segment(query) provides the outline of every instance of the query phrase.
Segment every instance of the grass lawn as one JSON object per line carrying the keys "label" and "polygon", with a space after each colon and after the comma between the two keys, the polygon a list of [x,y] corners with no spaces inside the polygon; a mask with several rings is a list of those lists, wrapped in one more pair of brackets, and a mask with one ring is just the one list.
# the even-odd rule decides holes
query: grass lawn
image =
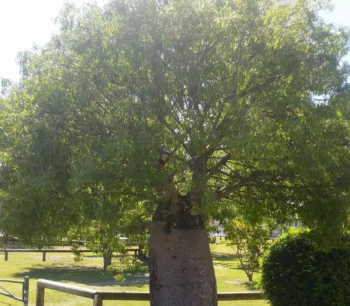
{"label": "grass lawn", "polygon": [[[17,279],[22,280],[27,274],[30,278],[30,288],[29,305],[35,305],[36,280],[41,278],[78,285],[84,287],[96,288],[101,290],[116,291],[148,291],[148,267],[145,265],[140,266],[133,270],[125,273],[126,282],[121,282],[115,281],[113,272],[106,272],[101,269],[102,265],[102,258],[98,257],[91,253],[84,253],[84,260],[81,262],[74,262],[72,253],[47,253],[46,263],[41,261],[42,256],[41,253],[9,253],[9,261],[3,261],[0,267],[0,279]],[[256,290],[247,283],[247,278],[244,272],[238,269],[238,262],[230,248],[228,248],[224,241],[211,245],[212,253],[219,292],[230,292]],[[92,305],[92,300],[74,296],[50,290],[45,290],[45,304],[50,306],[61,305],[75,305],[79,306],[88,305]],[[218,304],[221,306],[227,306],[231,305],[236,306],[264,306],[269,305],[263,301],[241,301],[239,302],[222,302]],[[146,302],[129,302],[105,301],[103,304],[107,306],[115,305],[128,306],[144,306],[150,304]],[[0,283],[3,286],[19,296],[21,295],[21,285],[15,284]],[[0,305],[23,305],[23,303],[15,301],[6,297],[0,295]],[[0,260],[4,260],[4,254],[0,252]]]}

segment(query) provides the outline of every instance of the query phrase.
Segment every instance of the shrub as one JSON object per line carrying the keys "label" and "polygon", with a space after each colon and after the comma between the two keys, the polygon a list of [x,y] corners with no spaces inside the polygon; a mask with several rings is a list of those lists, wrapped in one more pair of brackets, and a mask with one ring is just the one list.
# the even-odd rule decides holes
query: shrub
{"label": "shrub", "polygon": [[269,250],[264,256],[262,262],[262,272],[260,284],[272,306],[332,306],[350,306],[350,248],[349,239],[344,240],[344,247],[340,248],[334,248],[327,252],[321,251],[311,239],[309,233],[305,232],[298,233],[290,233],[282,237],[271,246]]}

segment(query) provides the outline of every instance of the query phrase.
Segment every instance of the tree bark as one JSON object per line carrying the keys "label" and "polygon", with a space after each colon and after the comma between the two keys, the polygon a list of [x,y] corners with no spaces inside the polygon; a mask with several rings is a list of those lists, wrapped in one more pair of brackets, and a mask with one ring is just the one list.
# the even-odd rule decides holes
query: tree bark
{"label": "tree bark", "polygon": [[143,262],[144,263],[149,263],[149,260],[145,253],[143,251],[144,247],[141,245],[139,245],[139,251],[138,249],[137,259]]}
{"label": "tree bark", "polygon": [[209,245],[208,237],[204,227],[193,226],[179,227],[173,227],[169,232],[169,226],[168,221],[155,221],[152,223],[150,245],[150,282],[151,306],[207,306],[217,305],[217,299],[216,280]]}
{"label": "tree bark", "polygon": [[112,251],[108,246],[106,243],[103,246],[103,258],[104,264],[103,269],[106,270],[107,270],[108,266],[110,266],[112,262]]}
{"label": "tree bark", "polygon": [[253,274],[247,273],[248,278],[249,282],[253,282]]}

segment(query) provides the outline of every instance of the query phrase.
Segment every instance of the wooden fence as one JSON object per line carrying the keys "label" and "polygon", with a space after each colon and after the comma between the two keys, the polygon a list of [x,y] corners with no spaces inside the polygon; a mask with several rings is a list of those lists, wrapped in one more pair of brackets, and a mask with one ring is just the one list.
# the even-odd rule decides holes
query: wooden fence
{"label": "wooden fence", "polygon": [[25,276],[23,281],[13,280],[4,279],[0,279],[0,283],[12,283],[21,284],[22,286],[22,297],[18,297],[7,289],[2,285],[0,285],[0,295],[2,295],[15,300],[23,302],[23,306],[28,306],[29,298],[29,277]]}
{"label": "wooden fence", "polygon": [[[93,300],[93,306],[102,306],[104,300],[116,300],[120,301],[124,300],[143,301],[150,301],[150,294],[145,292],[117,292],[99,291],[87,288],[84,288],[63,283],[57,282],[41,279],[37,280],[36,306],[45,306],[44,299],[45,293],[45,289],[49,289],[91,299]],[[258,300],[265,300],[264,295],[260,292],[245,292],[233,293],[226,292],[222,293],[218,293],[218,301],[235,301]]]}
{"label": "wooden fence", "polygon": [[[46,261],[46,253],[72,253],[72,250],[54,249],[43,249],[39,250],[33,249],[0,249],[0,252],[4,252],[4,260],[8,262],[9,255],[8,257],[8,253],[17,253],[15,252],[24,253],[42,253],[42,261]],[[126,250],[128,252],[133,252],[135,258],[138,258],[139,250],[138,248],[131,248]],[[80,253],[94,253],[93,251],[89,250],[79,250]]]}

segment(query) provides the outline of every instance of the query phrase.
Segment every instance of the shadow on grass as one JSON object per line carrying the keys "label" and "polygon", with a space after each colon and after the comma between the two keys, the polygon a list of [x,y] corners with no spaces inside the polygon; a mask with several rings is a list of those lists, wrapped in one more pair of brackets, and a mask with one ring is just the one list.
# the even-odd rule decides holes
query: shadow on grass
{"label": "shadow on grass", "polygon": [[213,260],[224,261],[234,261],[238,260],[238,258],[236,254],[230,254],[219,252],[212,252],[212,256]]}
{"label": "shadow on grass", "polygon": [[218,265],[222,266],[226,268],[232,269],[236,269],[241,270],[239,267],[238,263],[238,259],[237,255],[218,252],[212,252],[212,257],[214,264],[214,265]]}
{"label": "shadow on grass", "polygon": [[[247,279],[243,269],[242,270],[241,265],[236,254],[229,254],[221,252],[212,252],[212,258],[215,266],[225,268],[231,270],[242,271],[242,276],[238,278],[241,280],[241,279],[245,278]],[[233,279],[232,281],[227,281],[230,282],[237,284],[235,285],[240,285],[245,287],[248,291],[257,291],[259,290],[258,285],[256,281],[251,282],[247,281],[244,282]]]}
{"label": "shadow on grass", "polygon": [[149,282],[148,273],[148,266],[144,265],[138,266],[131,270],[122,272],[125,279],[125,282],[118,281],[114,278],[117,273],[112,271],[105,271],[101,268],[97,267],[74,265],[57,265],[49,267],[39,265],[35,267],[29,267],[26,272],[14,273],[13,276],[21,278],[27,275],[32,279],[46,279],[59,282],[74,282],[96,287],[113,286],[122,286],[142,287]]}
{"label": "shadow on grass", "polygon": [[255,281],[251,282],[246,282],[242,284],[250,291],[257,291],[259,290],[258,283]]}

